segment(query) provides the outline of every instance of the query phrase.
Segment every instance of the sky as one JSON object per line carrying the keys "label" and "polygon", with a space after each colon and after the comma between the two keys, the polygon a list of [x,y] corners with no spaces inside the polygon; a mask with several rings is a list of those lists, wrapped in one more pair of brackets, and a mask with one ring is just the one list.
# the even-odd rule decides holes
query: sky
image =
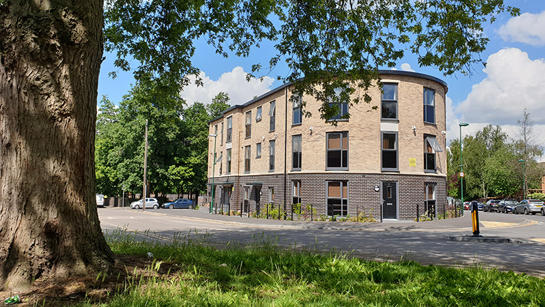
{"label": "sky", "polygon": [[[485,34],[490,40],[486,50],[480,56],[487,63],[486,68],[479,64],[474,64],[471,75],[457,74],[445,76],[435,68],[419,67],[416,57],[408,52],[395,69],[414,71],[435,76],[447,82],[449,89],[447,96],[447,139],[451,140],[459,137],[458,122],[463,121],[469,123],[469,127],[464,127],[463,135],[474,134],[488,124],[499,125],[515,140],[520,137],[517,121],[521,118],[525,107],[529,113],[532,124],[532,141],[545,148],[545,0],[506,0],[507,4],[519,7],[521,14],[515,18],[506,13],[498,16],[496,22],[485,27]],[[241,104],[282,84],[275,77],[287,74],[287,67],[281,65],[258,80],[246,81],[246,73],[250,71],[253,63],[264,63],[274,54],[273,46],[269,43],[264,44],[247,58],[232,56],[225,58],[218,55],[203,40],[196,42],[197,49],[193,59],[194,64],[201,70],[201,76],[204,81],[204,86],[189,85],[183,89],[181,96],[190,104],[196,101],[209,103],[215,95],[221,91],[228,93],[231,104]],[[134,81],[130,72],[121,72],[113,66],[114,55],[106,53],[99,79],[99,102],[103,95],[108,96],[114,103],[118,103],[129,90]],[[107,75],[112,71],[116,71],[118,76],[115,80]],[[545,162],[545,155],[540,159]]]}

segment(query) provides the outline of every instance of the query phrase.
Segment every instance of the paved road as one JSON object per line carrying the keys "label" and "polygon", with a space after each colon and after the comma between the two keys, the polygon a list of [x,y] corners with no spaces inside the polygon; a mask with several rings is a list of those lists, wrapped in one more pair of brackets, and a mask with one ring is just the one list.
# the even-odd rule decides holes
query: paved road
{"label": "paved road", "polygon": [[387,221],[383,223],[368,223],[364,224],[332,222],[300,222],[253,219],[229,216],[211,215],[204,209],[198,210],[133,210],[125,208],[100,208],[99,214],[104,231],[108,232],[120,228],[139,232],[148,239],[169,242],[173,237],[187,236],[191,237],[205,235],[206,243],[224,247],[227,242],[245,244],[263,240],[287,247],[306,248],[315,249],[319,251],[340,250],[368,259],[387,260],[409,259],[425,264],[436,264],[456,266],[478,265],[526,273],[539,276],[545,276],[545,216],[531,216],[480,212],[481,231],[484,236],[498,236],[519,239],[523,243],[457,242],[449,240],[449,236],[471,235],[471,222],[468,214],[461,218],[428,222]]}

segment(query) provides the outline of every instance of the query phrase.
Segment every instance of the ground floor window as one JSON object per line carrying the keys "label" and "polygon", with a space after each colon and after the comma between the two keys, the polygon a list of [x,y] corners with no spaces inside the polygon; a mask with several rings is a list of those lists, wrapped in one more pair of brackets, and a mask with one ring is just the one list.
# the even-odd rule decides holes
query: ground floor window
{"label": "ground floor window", "polygon": [[344,216],[348,215],[348,181],[327,181],[327,212],[328,216]]}
{"label": "ground floor window", "polygon": [[274,188],[275,187],[270,187],[268,188],[269,190],[269,194],[268,192],[269,197],[268,202],[270,204],[274,204],[275,193]]}
{"label": "ground floor window", "polygon": [[300,197],[301,190],[300,192],[301,186],[301,181],[299,180],[295,180],[293,181],[292,182],[292,188],[293,200],[292,204],[301,204],[301,195]]}
{"label": "ground floor window", "polygon": [[436,184],[434,183],[426,183],[425,186],[425,205],[426,215],[430,217],[435,217],[436,215]]}

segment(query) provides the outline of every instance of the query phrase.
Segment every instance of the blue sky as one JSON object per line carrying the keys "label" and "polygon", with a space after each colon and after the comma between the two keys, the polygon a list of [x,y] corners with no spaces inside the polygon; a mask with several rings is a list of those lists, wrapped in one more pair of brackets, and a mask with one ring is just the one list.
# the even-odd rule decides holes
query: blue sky
{"label": "blue sky", "polygon": [[[415,57],[407,52],[406,56],[397,64],[397,69],[408,69],[438,77],[446,81],[449,87],[447,103],[447,123],[449,140],[457,136],[457,124],[460,119],[472,124],[466,129],[468,133],[474,133],[487,124],[499,124],[514,138],[518,138],[517,120],[521,117],[524,107],[528,110],[534,123],[534,142],[545,146],[545,128],[545,23],[545,0],[512,0],[505,3],[518,6],[521,10],[521,16],[513,18],[507,14],[498,15],[495,23],[486,27],[485,32],[490,39],[488,47],[480,56],[488,62],[486,70],[480,64],[473,66],[472,75],[457,74],[445,77],[436,69],[419,67]],[[279,75],[286,75],[286,66],[279,66],[261,81],[255,80],[249,83],[244,80],[245,73],[250,71],[252,63],[265,63],[274,51],[271,44],[266,44],[247,58],[232,57],[224,58],[218,55],[202,41],[198,41],[195,55],[193,59],[195,65],[201,69],[205,87],[188,86],[181,95],[188,101],[208,102],[220,91],[226,91],[230,95],[233,104],[240,104],[281,84],[274,78]],[[104,94],[117,103],[127,93],[134,82],[131,73],[119,72],[113,66],[113,54],[105,54],[106,58],[102,65],[99,82],[99,100]],[[115,79],[108,78],[108,72],[116,70],[119,76]]]}

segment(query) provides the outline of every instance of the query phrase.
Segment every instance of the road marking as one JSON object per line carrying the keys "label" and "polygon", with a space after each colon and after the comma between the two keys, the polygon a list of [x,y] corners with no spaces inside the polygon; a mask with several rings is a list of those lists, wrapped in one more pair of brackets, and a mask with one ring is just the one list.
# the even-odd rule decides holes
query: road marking
{"label": "road marking", "polygon": [[500,222],[490,221],[481,221],[480,223],[486,228],[503,228],[515,226],[521,224],[519,223]]}
{"label": "road marking", "polygon": [[540,243],[545,244],[545,238],[533,238],[529,240],[534,241]]}

